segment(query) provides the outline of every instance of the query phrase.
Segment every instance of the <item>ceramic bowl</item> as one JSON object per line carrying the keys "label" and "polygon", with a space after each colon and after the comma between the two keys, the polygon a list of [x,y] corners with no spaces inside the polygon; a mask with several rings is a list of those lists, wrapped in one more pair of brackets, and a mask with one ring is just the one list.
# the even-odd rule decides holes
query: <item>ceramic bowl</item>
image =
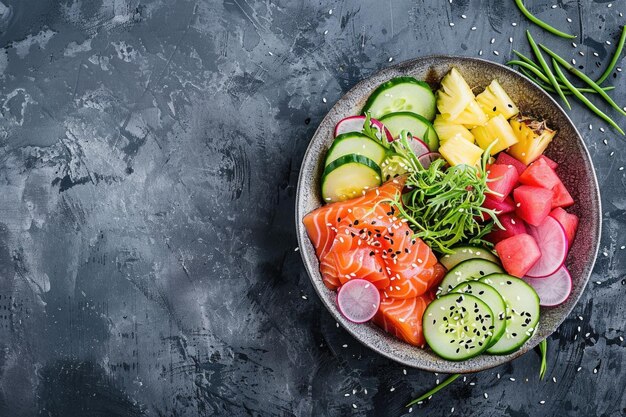
{"label": "ceramic bowl", "polygon": [[[310,142],[302,163],[297,190],[296,217],[298,240],[305,266],[314,288],[331,315],[355,338],[378,353],[405,365],[434,372],[449,373],[465,373],[483,370],[508,362],[525,353],[555,331],[572,310],[585,288],[590,276],[598,251],[601,229],[601,214],[599,190],[591,158],[581,136],[563,109],[546,93],[525,77],[502,65],[476,58],[448,56],[429,56],[412,60],[387,68],[360,82],[337,102],[322,121]],[[484,354],[462,362],[447,361],[439,357],[429,349],[420,349],[399,340],[372,324],[354,324],[343,317],[336,306],[336,293],[326,288],[323,283],[314,249],[302,224],[303,216],[322,205],[320,193],[320,179],[325,153],[333,139],[333,129],[336,123],[346,116],[359,114],[370,93],[381,83],[398,76],[411,76],[429,82],[434,89],[440,80],[453,66],[459,70],[477,94],[494,79],[497,79],[523,112],[547,120],[551,128],[557,129],[558,133],[546,152],[548,156],[560,164],[557,172],[577,202],[571,209],[581,220],[577,234],[566,262],[573,278],[573,290],[571,296],[560,306],[541,309],[541,319],[534,336],[515,353],[499,356]]]}

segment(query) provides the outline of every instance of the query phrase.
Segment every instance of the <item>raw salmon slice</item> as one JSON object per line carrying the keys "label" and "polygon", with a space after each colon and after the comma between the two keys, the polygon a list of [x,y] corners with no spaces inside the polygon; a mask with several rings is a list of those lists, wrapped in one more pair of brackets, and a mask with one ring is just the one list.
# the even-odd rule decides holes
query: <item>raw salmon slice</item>
{"label": "raw salmon slice", "polygon": [[398,299],[388,298],[381,301],[379,309],[372,321],[387,332],[412,345],[424,348],[425,342],[422,329],[422,322],[423,314],[427,306],[434,298],[433,293],[429,291],[422,296],[405,299]]}

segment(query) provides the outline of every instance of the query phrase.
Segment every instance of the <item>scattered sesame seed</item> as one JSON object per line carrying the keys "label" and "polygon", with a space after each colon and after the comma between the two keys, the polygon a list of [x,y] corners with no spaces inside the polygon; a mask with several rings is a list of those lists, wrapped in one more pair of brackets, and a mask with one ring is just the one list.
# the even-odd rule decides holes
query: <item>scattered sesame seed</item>
{"label": "scattered sesame seed", "polygon": [[462,16],[461,14],[461,18],[466,19],[467,17],[467,16],[463,14]]}
{"label": "scattered sesame seed", "polygon": [[509,37],[509,43],[513,43],[513,38],[511,37]]}
{"label": "scattered sesame seed", "polygon": [[596,281],[597,286],[598,285],[601,285],[601,281]]}
{"label": "scattered sesame seed", "polygon": [[578,45],[574,42],[572,42],[572,45],[575,49],[577,46]]}
{"label": "scattered sesame seed", "polygon": [[348,346],[349,345],[345,344],[341,346],[344,348],[347,348]]}
{"label": "scattered sesame seed", "polygon": [[496,50],[493,51],[494,55],[498,56],[499,54],[500,53]]}
{"label": "scattered sesame seed", "polygon": [[452,28],[455,24],[453,22],[450,22],[449,24]]}
{"label": "scattered sesame seed", "polygon": [[490,42],[490,44],[494,44],[495,42],[495,38],[492,38]]}
{"label": "scattered sesame seed", "polygon": [[357,409],[357,405],[353,403],[352,406],[354,409]]}
{"label": "scattered sesame seed", "polygon": [[453,406],[451,409],[451,413],[454,413],[455,408]]}
{"label": "scattered sesame seed", "polygon": [[579,55],[581,56],[585,56],[585,53],[583,51],[579,51]]}
{"label": "scattered sesame seed", "polygon": [[325,30],[323,34],[326,35],[328,34],[328,30]]}
{"label": "scattered sesame seed", "polygon": [[570,18],[565,19],[567,20],[567,22],[571,23],[572,21],[572,19]]}
{"label": "scattered sesame seed", "polygon": [[613,150],[609,155],[609,156],[613,156],[615,153]]}
{"label": "scattered sesame seed", "polygon": [[512,25],[513,27],[517,26],[517,23],[513,22]]}
{"label": "scattered sesame seed", "polygon": [[571,61],[574,66],[576,64],[576,60],[574,59],[571,60]]}
{"label": "scattered sesame seed", "polygon": [[538,403],[542,405],[545,404],[545,400],[542,400]]}
{"label": "scattered sesame seed", "polygon": [[344,397],[349,397],[350,395],[350,393],[346,393],[345,392]]}
{"label": "scattered sesame seed", "polygon": [[484,396],[485,397],[483,398],[488,399],[488,395],[485,391]]}
{"label": "scattered sesame seed", "polygon": [[407,375],[407,373],[406,369],[403,369],[403,374],[406,375]]}
{"label": "scattered sesame seed", "polygon": [[393,61],[393,57],[389,57],[388,62],[392,62]]}
{"label": "scattered sesame seed", "polygon": [[599,127],[600,132],[603,132],[604,134],[605,130],[605,129],[601,127],[600,129]]}
{"label": "scattered sesame seed", "polygon": [[330,15],[332,15],[333,11],[331,8],[328,13]]}
{"label": "scattered sesame seed", "polygon": [[619,338],[622,343],[624,340],[624,339],[621,335]]}
{"label": "scattered sesame seed", "polygon": [[392,387],[390,388],[390,392],[392,392],[396,390],[394,389],[396,388]]}
{"label": "scattered sesame seed", "polygon": [[612,7],[612,3],[609,3],[607,6],[607,8],[611,8]]}
{"label": "scattered sesame seed", "polygon": [[619,171],[623,171],[624,169],[624,168],[622,165],[619,169]]}
{"label": "scattered sesame seed", "polygon": [[578,367],[576,372],[581,372],[579,371],[583,368],[582,367]]}
{"label": "scattered sesame seed", "polygon": [[273,53],[270,51],[268,51],[268,54],[271,56],[273,56]]}
{"label": "scattered sesame seed", "polygon": [[294,249],[294,253],[295,252],[299,251],[299,247],[295,247]]}
{"label": "scattered sesame seed", "polygon": [[474,31],[478,28],[474,26],[470,29],[473,31]]}
{"label": "scattered sesame seed", "polygon": [[550,8],[555,9],[559,6],[555,4],[555,5],[550,6],[552,7]]}
{"label": "scattered sesame seed", "polygon": [[598,370],[597,368],[594,368],[593,373],[596,374],[597,374]]}
{"label": "scattered sesame seed", "polygon": [[592,124],[589,124],[589,130],[592,130],[593,128]]}
{"label": "scattered sesame seed", "polygon": [[303,300],[307,300],[308,299],[306,295],[302,295],[301,297]]}
{"label": "scattered sesame seed", "polygon": [[611,41],[606,40],[608,41],[604,42],[608,45],[611,45]]}
{"label": "scattered sesame seed", "polygon": [[553,377],[552,379],[554,383],[557,383],[556,377]]}
{"label": "scattered sesame seed", "polygon": [[583,317],[581,316],[578,317],[580,321],[583,321]]}
{"label": "scattered sesame seed", "polygon": [[411,406],[409,409],[409,413],[412,413],[413,410]]}
{"label": "scattered sesame seed", "polygon": [[593,54],[596,58],[597,57],[600,55],[596,52],[593,52]]}
{"label": "scattered sesame seed", "polygon": [[497,379],[500,379],[500,375],[501,374],[497,373]]}
{"label": "scattered sesame seed", "polygon": [[510,378],[509,377],[510,381],[515,382],[515,378],[511,377]]}
{"label": "scattered sesame seed", "polygon": [[470,382],[469,384],[470,386],[474,386],[475,384],[475,382]]}
{"label": "scattered sesame seed", "polygon": [[626,249],[626,246],[623,245],[619,248],[622,250]]}
{"label": "scattered sesame seed", "polygon": [[479,56],[482,56],[483,55],[483,51],[481,50],[478,52]]}
{"label": "scattered sesame seed", "polygon": [[621,67],[617,67],[616,70],[618,72],[622,72],[622,68]]}
{"label": "scattered sesame seed", "polygon": [[327,100],[324,96],[324,98],[322,98],[322,100],[325,104],[327,101]]}
{"label": "scattered sesame seed", "polygon": [[604,138],[603,143],[606,145],[608,145],[608,141],[605,139]]}
{"label": "scattered sesame seed", "polygon": [[589,331],[588,333],[585,334],[585,337],[589,337],[590,335]]}

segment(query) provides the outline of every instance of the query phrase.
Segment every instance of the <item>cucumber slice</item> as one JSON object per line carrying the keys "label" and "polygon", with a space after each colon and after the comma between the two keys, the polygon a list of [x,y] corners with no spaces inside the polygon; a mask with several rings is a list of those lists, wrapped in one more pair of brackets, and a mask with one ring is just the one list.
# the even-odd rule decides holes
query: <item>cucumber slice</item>
{"label": "cucumber slice", "polygon": [[494,326],[493,313],[487,304],[473,295],[451,293],[431,302],[426,309],[423,316],[423,326],[424,336],[431,349],[442,358],[455,361],[465,360],[482,353],[490,343]]}
{"label": "cucumber slice", "polygon": [[383,146],[365,135],[357,132],[351,132],[337,136],[333,142],[327,153],[325,164],[326,167],[332,162],[345,155],[352,154],[365,156],[380,166],[387,154],[387,149]]}
{"label": "cucumber slice", "polygon": [[460,263],[450,270],[439,285],[438,294],[445,294],[461,283],[468,281],[477,280],[488,275],[496,273],[503,273],[504,271],[498,264],[482,259],[469,259]]}
{"label": "cucumber slice", "polygon": [[453,253],[444,255],[440,260],[444,267],[449,270],[453,268],[458,264],[466,260],[478,258],[487,260],[498,264],[500,263],[499,258],[487,249],[479,246],[466,245],[462,245],[451,248]]}
{"label": "cucumber slice", "polygon": [[401,156],[396,153],[391,154],[382,162],[381,167],[383,179],[383,182],[387,181],[390,179],[408,172],[409,168],[405,159]]}
{"label": "cucumber slice", "polygon": [[349,154],[341,157],[330,163],[325,169],[322,178],[322,196],[325,202],[334,202],[347,200],[361,195],[367,190],[381,185],[381,171],[379,166],[374,162],[368,158],[361,155]]}
{"label": "cucumber slice", "polygon": [[505,331],[506,325],[506,304],[498,292],[491,286],[483,282],[477,281],[469,281],[461,284],[453,289],[450,293],[462,293],[472,295],[480,299],[487,304],[494,314],[494,324],[493,335],[488,347],[492,346],[501,338]]}
{"label": "cucumber slice", "polygon": [[369,97],[363,109],[363,114],[370,112],[371,117],[378,119],[384,115],[395,112],[406,111],[416,113],[431,121],[434,119],[436,111],[436,101],[435,96],[427,83],[419,81],[412,77],[396,77],[380,85]]}
{"label": "cucumber slice", "polygon": [[420,139],[426,143],[431,151],[437,151],[439,147],[439,138],[431,123],[419,114],[405,111],[386,114],[380,120],[382,124],[388,129],[394,138],[398,138],[402,130],[406,130],[410,132],[412,136]]}
{"label": "cucumber slice", "polygon": [[483,278],[479,281],[489,284],[497,290],[506,304],[506,326],[504,335],[492,346],[488,348],[487,352],[494,354],[506,354],[511,353],[517,350],[533,335],[540,317],[540,301],[538,296],[533,288],[520,279],[503,273],[496,273]]}

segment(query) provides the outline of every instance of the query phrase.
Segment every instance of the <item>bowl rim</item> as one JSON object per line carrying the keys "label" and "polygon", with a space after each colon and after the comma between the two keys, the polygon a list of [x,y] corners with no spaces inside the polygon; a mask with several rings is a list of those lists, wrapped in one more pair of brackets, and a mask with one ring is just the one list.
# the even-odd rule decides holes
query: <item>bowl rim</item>
{"label": "bowl rim", "polygon": [[[602,227],[602,205],[600,191],[594,164],[586,144],[578,129],[569,116],[556,100],[527,77],[505,65],[485,59],[459,55],[433,54],[409,59],[383,68],[360,80],[337,100],[333,106],[327,111],[310,139],[300,165],[300,170],[297,183],[295,205],[295,220],[299,250],[307,274],[315,291],[329,313],[351,336],[368,348],[387,358],[403,365],[427,371],[445,373],[473,373],[493,368],[509,362],[525,354],[556,331],[570,314],[579,301],[589,281],[598,256],[601,239]],[[301,201],[302,197],[302,185],[304,181],[304,172],[303,167],[310,158],[313,151],[313,140],[319,133],[329,116],[340,102],[347,96],[359,89],[371,79],[403,68],[417,65],[420,61],[439,60],[475,61],[481,64],[495,66],[525,81],[544,96],[561,114],[571,126],[576,134],[576,139],[580,144],[583,151],[583,158],[589,162],[593,193],[592,197],[598,204],[597,225],[594,235],[596,241],[592,243],[592,255],[587,270],[583,272],[583,285],[581,291],[573,302],[563,313],[563,318],[555,325],[549,327],[550,332],[538,339],[531,345],[528,340],[524,346],[517,351],[507,355],[491,355],[503,359],[477,368],[465,369],[459,366],[468,361],[452,362],[457,365],[437,366],[435,362],[425,364],[410,362],[396,356],[392,353],[364,340],[347,325],[347,319],[338,314],[332,309],[331,302],[322,292],[321,283],[317,283],[309,270],[312,264],[312,260],[308,251],[301,249],[308,238],[302,224],[302,218],[308,213],[302,213]]]}

